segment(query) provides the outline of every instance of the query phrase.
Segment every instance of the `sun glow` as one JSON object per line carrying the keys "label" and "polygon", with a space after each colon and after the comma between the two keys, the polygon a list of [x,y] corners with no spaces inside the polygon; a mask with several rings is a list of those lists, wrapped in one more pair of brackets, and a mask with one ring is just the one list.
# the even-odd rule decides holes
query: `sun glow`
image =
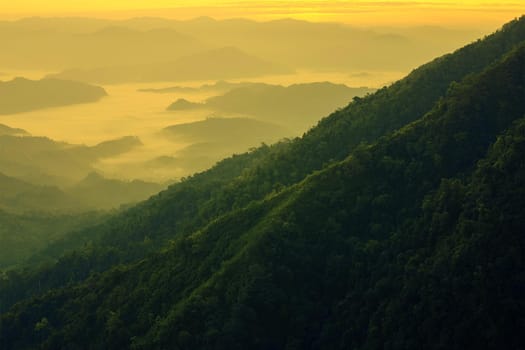
{"label": "sun glow", "polygon": [[107,18],[126,18],[138,16],[155,16],[179,19],[186,19],[201,16],[209,16],[220,19],[224,18],[241,17],[262,20],[268,20],[285,17],[315,21],[335,21],[364,26],[377,25],[398,25],[403,26],[425,24],[435,25],[440,24],[463,26],[472,25],[490,27],[496,26],[525,12],[525,4],[520,0],[497,2],[493,0],[451,1],[453,0],[435,1],[414,0],[408,1],[381,1],[377,0],[349,1],[318,0],[296,1],[269,0],[265,1],[226,1],[194,0],[190,1],[156,0],[51,0],[47,1],[37,0],[20,0],[18,1],[4,2],[0,7],[0,17],[12,19],[31,16],[93,16]]}

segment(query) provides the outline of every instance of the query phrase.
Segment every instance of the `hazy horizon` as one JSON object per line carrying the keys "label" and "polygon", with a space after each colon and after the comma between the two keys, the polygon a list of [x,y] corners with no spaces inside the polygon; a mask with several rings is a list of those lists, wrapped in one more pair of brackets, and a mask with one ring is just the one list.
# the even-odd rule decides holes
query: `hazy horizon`
{"label": "hazy horizon", "polygon": [[[313,95],[328,96],[322,90],[332,87],[311,84],[321,82],[344,85],[349,88],[379,88],[389,85],[409,73],[415,67],[489,33],[482,29],[459,29],[444,25],[408,23],[406,27],[396,27],[387,22],[377,22],[367,28],[355,27],[343,22],[329,23],[300,18],[264,18],[253,16],[237,19],[214,19],[205,11],[191,20],[146,17],[125,19],[78,17],[35,17],[0,22],[0,36],[3,40],[4,52],[0,60],[0,81],[8,82],[17,77],[37,80],[50,77],[102,87],[108,94],[95,102],[42,106],[0,115],[0,123],[12,128],[20,128],[37,137],[48,137],[57,142],[93,147],[102,142],[128,136],[138,136],[141,145],[85,165],[112,178],[160,181],[175,180],[206,168],[232,153],[242,153],[264,141],[271,143],[283,138],[299,136],[335,109],[344,107],[354,98],[349,91],[347,98],[329,101],[324,97],[307,117],[308,107],[300,99],[312,99],[306,95],[290,96],[282,87],[300,84],[318,90]],[[213,123],[198,124],[210,117],[252,118],[259,122],[276,124],[267,130],[263,138],[257,136],[257,130],[251,130],[253,142],[226,140],[223,136],[235,131],[223,128],[215,131],[221,146],[204,146],[203,141],[186,137],[182,143],[167,139],[161,131],[174,125],[187,124],[196,130],[212,127]],[[249,84],[271,84],[276,88],[235,92],[232,96],[247,94],[254,104],[259,98],[275,108],[274,118],[263,109],[264,102],[258,106],[241,105],[225,95],[242,82]],[[168,106],[181,99],[200,104],[213,97],[223,99],[213,107],[167,111]],[[179,90],[160,94],[148,93],[141,90],[167,89],[179,86]],[[226,80],[231,86],[227,88],[198,88]],[[69,182],[82,180],[77,171]],[[25,91],[20,91],[18,97],[23,100]],[[21,175],[18,170],[5,175]]]}
{"label": "hazy horizon", "polygon": [[[242,153],[265,142],[269,144],[302,135],[335,110],[343,108],[355,98],[392,84],[419,66],[489,34],[517,12],[520,6],[509,2],[494,9],[494,3],[470,1],[465,7],[449,1],[439,4],[421,1],[388,3],[373,1],[363,2],[276,1],[268,2],[178,2],[176,8],[162,9],[168,2],[79,2],[49,1],[44,8],[36,0],[4,4],[0,16],[0,37],[4,51],[0,58],[0,82],[10,106],[0,106],[0,123],[5,130],[25,130],[27,134],[5,137],[0,141],[15,153],[0,157],[0,173],[39,185],[71,186],[97,171],[106,177],[128,181],[136,179],[161,183],[172,182],[206,169],[225,157]],[[12,147],[13,137],[25,147],[48,137],[58,155],[53,161],[45,152],[27,154]],[[133,140],[106,153],[96,151],[100,144],[122,140]],[[93,154],[87,157],[81,152],[72,157],[70,149],[91,149]],[[469,20],[468,13],[481,14]],[[46,161],[33,162],[33,156]]]}
{"label": "hazy horizon", "polygon": [[171,19],[186,20],[202,16],[218,19],[246,18],[262,21],[290,18],[319,22],[338,22],[360,27],[383,26],[391,26],[402,27],[424,25],[442,25],[447,27],[478,28],[485,30],[493,30],[502,24],[520,15],[525,8],[523,3],[511,0],[500,3],[488,0],[447,1],[433,2],[421,0],[387,2],[378,0],[356,1],[285,1],[281,0],[265,1],[211,1],[207,0],[179,1],[175,4],[168,0],[157,0],[153,1],[139,0],[132,2],[120,0],[106,1],[71,1],[57,0],[47,1],[44,5],[36,0],[20,0],[20,1],[4,4],[0,15],[0,19],[17,19],[37,16],[50,17],[95,17],[109,19],[125,19],[137,17],[159,17]]}

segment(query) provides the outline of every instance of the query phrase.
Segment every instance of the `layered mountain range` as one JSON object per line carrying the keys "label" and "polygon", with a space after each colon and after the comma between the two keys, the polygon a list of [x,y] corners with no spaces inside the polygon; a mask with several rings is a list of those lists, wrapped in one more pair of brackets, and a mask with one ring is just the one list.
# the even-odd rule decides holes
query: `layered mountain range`
{"label": "layered mountain range", "polygon": [[191,176],[141,203],[104,220],[101,224],[67,234],[48,247],[46,263],[30,269],[5,272],[0,283],[0,343],[4,349],[461,349],[517,349],[525,347],[521,332],[525,324],[525,239],[523,232],[525,211],[525,16],[508,24],[494,34],[422,66],[403,79],[368,96],[355,98],[348,106],[331,114],[300,138],[266,146],[225,159],[207,171]]}

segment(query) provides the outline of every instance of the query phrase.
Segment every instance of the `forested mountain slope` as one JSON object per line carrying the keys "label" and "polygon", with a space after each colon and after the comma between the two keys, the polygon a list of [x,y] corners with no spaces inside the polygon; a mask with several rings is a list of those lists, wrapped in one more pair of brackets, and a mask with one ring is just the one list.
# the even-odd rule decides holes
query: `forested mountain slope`
{"label": "forested mountain slope", "polygon": [[[508,24],[495,34],[417,69],[406,78],[365,98],[356,100],[346,108],[331,115],[300,139],[270,147],[263,147],[251,153],[225,160],[210,170],[187,179],[143,203],[114,218],[98,228],[81,233],[66,245],[71,248],[80,247],[90,241],[97,249],[82,250],[80,255],[64,256],[58,261],[56,266],[46,267],[40,272],[36,271],[16,277],[25,281],[14,286],[8,281],[0,284],[0,292],[7,296],[0,310],[23,298],[72,281],[82,280],[92,272],[105,270],[117,262],[124,263],[138,260],[161,247],[168,241],[188,234],[207,224],[211,220],[248,204],[284,187],[302,180],[305,176],[331,162],[343,159],[361,142],[370,142],[424,115],[445,93],[451,83],[485,67],[525,40],[525,17]],[[62,249],[56,249],[56,257],[60,256]]]}
{"label": "forested mountain slope", "polygon": [[[495,266],[506,266],[504,273],[523,270],[523,239],[520,234],[523,182],[523,118],[525,114],[525,48],[511,50],[525,39],[525,17],[490,37],[419,68],[403,80],[368,97],[358,100],[324,120],[302,138],[225,160],[209,171],[189,178],[97,228],[79,235],[79,242],[92,241],[83,250],[62,257],[55,266],[24,275],[12,275],[2,282],[3,308],[24,297],[48,291],[44,296],[20,303],[2,316],[0,342],[8,348],[30,348],[41,342],[45,348],[169,348],[384,348],[464,348],[467,341],[479,341],[480,347],[520,347],[517,330],[523,319],[519,272],[503,280],[494,271]],[[487,254],[477,242],[496,242],[500,230],[493,227],[509,227],[497,248],[502,254]],[[69,282],[81,281],[92,272],[104,270],[119,263],[127,263],[78,284],[50,291]],[[499,309],[499,295],[507,298],[504,310]],[[465,328],[463,333],[453,330],[456,324]],[[472,334],[483,334],[486,338],[472,339]],[[144,257],[164,246],[164,251]]]}
{"label": "forested mountain slope", "polygon": [[518,348],[524,344],[518,335],[525,318],[523,287],[524,239],[520,223],[523,219],[525,172],[525,45],[485,71],[451,87],[446,96],[423,118],[372,144],[357,148],[350,156],[265,199],[226,214],[161,252],[132,265],[117,267],[101,275],[95,275],[80,285],[63,288],[18,305],[2,316],[1,341],[9,348],[25,348],[40,344],[45,348],[152,348],[209,349],[352,348],[356,349],[487,348]]}
{"label": "forested mountain slope", "polygon": [[[30,267],[36,261],[37,263],[46,260],[45,254],[47,245],[56,240],[60,240],[65,236],[71,235],[71,232],[90,226],[94,226],[98,223],[102,222],[109,214],[99,212],[67,213],[34,212],[18,213],[6,212],[0,208],[0,269],[20,267],[20,263]],[[38,260],[34,259],[30,262],[25,260],[36,255],[38,253]],[[4,302],[2,294],[0,300]]]}
{"label": "forested mountain slope", "polygon": [[0,173],[0,210],[8,211],[13,213],[34,212],[77,212],[87,208],[77,201],[72,197],[58,188],[50,186],[42,186],[34,185]]}

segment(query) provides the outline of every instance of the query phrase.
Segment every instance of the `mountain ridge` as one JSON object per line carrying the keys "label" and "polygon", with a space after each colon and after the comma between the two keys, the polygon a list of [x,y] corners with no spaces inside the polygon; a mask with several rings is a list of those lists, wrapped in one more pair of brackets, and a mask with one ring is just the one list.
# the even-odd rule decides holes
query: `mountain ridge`
{"label": "mountain ridge", "polygon": [[50,78],[66,79],[97,83],[111,84],[133,82],[173,81],[219,79],[225,79],[249,77],[271,74],[283,74],[292,72],[289,68],[257,57],[246,53],[235,47],[228,46],[199,52],[179,57],[172,61],[147,64],[141,64],[126,66],[119,66],[101,67],[89,69],[71,69],[46,76]]}

